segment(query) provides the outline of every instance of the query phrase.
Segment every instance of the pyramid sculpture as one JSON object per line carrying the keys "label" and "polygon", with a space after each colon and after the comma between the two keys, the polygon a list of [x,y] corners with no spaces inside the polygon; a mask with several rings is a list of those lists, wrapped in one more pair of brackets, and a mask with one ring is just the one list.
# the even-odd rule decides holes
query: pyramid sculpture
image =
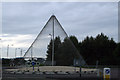
{"label": "pyramid sculpture", "polygon": [[[36,57],[37,58],[41,58],[39,57],[46,58],[46,60],[48,56],[45,55],[48,55],[47,52],[48,49],[50,49],[50,46],[48,46],[51,42],[52,47],[51,50],[51,54],[50,56],[51,58],[47,60],[53,61],[54,60],[58,61],[56,60],[59,59],[58,62],[60,62],[60,60],[64,59],[64,57],[60,58],[60,56],[65,54],[66,57],[65,57],[67,60],[67,57],[69,58],[73,57],[74,55],[76,60],[76,58],[79,59],[80,63],[82,66],[85,65],[86,65],[86,63],[83,58],[80,54],[78,50],[76,48],[72,42],[69,38],[67,34],[57,19],[54,15],[52,15],[41,31],[38,35],[37,37],[31,45],[27,51],[24,56],[24,58],[28,58],[31,59]],[[61,47],[60,45],[58,50],[57,51],[56,46],[55,40],[58,36],[59,37],[61,42]],[[57,53],[60,55],[56,57],[55,54]],[[65,48],[66,48],[65,50],[62,46],[61,48],[62,44]],[[66,62],[66,64],[68,63],[70,62]],[[66,40],[67,44],[65,42]],[[73,54],[68,54],[71,53]],[[72,56],[70,57],[67,56]]]}

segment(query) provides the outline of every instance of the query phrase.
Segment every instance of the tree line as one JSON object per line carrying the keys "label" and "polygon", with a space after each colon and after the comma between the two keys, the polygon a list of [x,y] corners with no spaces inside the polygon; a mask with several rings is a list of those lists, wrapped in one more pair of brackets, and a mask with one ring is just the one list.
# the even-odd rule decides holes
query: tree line
{"label": "tree line", "polygon": [[[79,58],[80,54],[88,65],[96,65],[96,61],[98,61],[98,64],[101,65],[120,65],[120,43],[116,43],[113,39],[114,38],[110,38],[102,33],[100,34],[99,34],[95,37],[89,37],[87,36],[84,40],[79,42],[77,38],[78,37],[72,36],[71,36],[67,38],[67,37],[62,41],[59,36],[57,37],[55,37],[54,42],[54,60],[56,61],[56,65],[73,65],[74,58],[75,59]],[[52,41],[54,40],[51,40],[47,48],[47,56],[46,61],[51,61],[52,59]]]}

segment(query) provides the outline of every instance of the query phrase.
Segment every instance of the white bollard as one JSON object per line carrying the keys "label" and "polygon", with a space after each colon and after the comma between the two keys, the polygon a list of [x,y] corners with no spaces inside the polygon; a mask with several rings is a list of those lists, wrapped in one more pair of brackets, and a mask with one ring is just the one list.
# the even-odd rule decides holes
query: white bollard
{"label": "white bollard", "polygon": [[96,72],[97,72],[97,77],[101,76],[100,75],[100,70],[98,68]]}
{"label": "white bollard", "polygon": [[103,74],[105,74],[103,76],[104,80],[110,80],[110,68],[104,68]]}

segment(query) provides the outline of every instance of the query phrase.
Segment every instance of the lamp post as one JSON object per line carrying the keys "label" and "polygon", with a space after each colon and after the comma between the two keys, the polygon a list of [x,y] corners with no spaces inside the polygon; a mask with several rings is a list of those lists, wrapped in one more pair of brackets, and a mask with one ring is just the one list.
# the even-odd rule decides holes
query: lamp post
{"label": "lamp post", "polygon": [[17,50],[22,48],[15,48],[15,59],[17,56]]}
{"label": "lamp post", "polygon": [[[10,45],[8,44],[7,49],[7,59],[9,55],[9,49]],[[12,47],[13,45],[14,44],[11,45]]]}
{"label": "lamp post", "polygon": [[27,51],[24,49],[22,49],[22,52],[21,57],[23,57],[23,54]]}
{"label": "lamp post", "polygon": [[7,57],[8,59],[9,49],[9,44],[7,47]]}
{"label": "lamp post", "polygon": [[17,56],[17,50],[21,48],[15,48],[15,59]]}
{"label": "lamp post", "polygon": [[20,52],[21,52],[21,55],[20,55],[22,58],[22,48]]}
{"label": "lamp post", "polygon": [[52,34],[48,34],[51,36],[52,44],[52,66],[54,66],[54,20],[55,16],[53,14],[53,19],[52,23],[53,21],[52,25],[53,23],[52,27],[53,25],[52,30]]}
{"label": "lamp post", "polygon": [[15,48],[15,57],[16,59],[17,49],[17,48]]}
{"label": "lamp post", "polygon": [[21,52],[20,56],[22,57],[22,55],[25,50],[21,49],[21,51],[19,52]]}
{"label": "lamp post", "polygon": [[49,35],[51,36],[52,44],[52,67],[54,64],[54,38],[50,33]]}

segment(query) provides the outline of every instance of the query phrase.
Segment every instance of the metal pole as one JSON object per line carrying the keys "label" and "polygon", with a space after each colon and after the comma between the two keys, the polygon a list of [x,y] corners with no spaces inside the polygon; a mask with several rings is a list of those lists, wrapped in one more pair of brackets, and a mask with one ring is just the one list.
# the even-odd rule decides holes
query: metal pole
{"label": "metal pole", "polygon": [[98,68],[98,59],[96,62],[96,68]]}
{"label": "metal pole", "polygon": [[7,47],[7,57],[8,59],[9,49],[9,44]]}
{"label": "metal pole", "polygon": [[22,48],[21,50],[21,58],[22,56]]}
{"label": "metal pole", "polygon": [[53,18],[53,30],[52,39],[53,37],[52,42],[52,66],[54,66],[54,16]]}
{"label": "metal pole", "polygon": [[81,69],[81,65],[80,68],[80,78],[81,76],[81,71],[82,73]]}
{"label": "metal pole", "polygon": [[31,62],[32,60],[32,45],[31,47]]}
{"label": "metal pole", "polygon": [[15,48],[15,57],[16,59],[17,48]]}
{"label": "metal pole", "polygon": [[82,74],[81,73],[82,73],[82,69],[81,60],[80,59],[82,58],[79,59],[80,63],[79,61],[80,68],[80,78]]}

